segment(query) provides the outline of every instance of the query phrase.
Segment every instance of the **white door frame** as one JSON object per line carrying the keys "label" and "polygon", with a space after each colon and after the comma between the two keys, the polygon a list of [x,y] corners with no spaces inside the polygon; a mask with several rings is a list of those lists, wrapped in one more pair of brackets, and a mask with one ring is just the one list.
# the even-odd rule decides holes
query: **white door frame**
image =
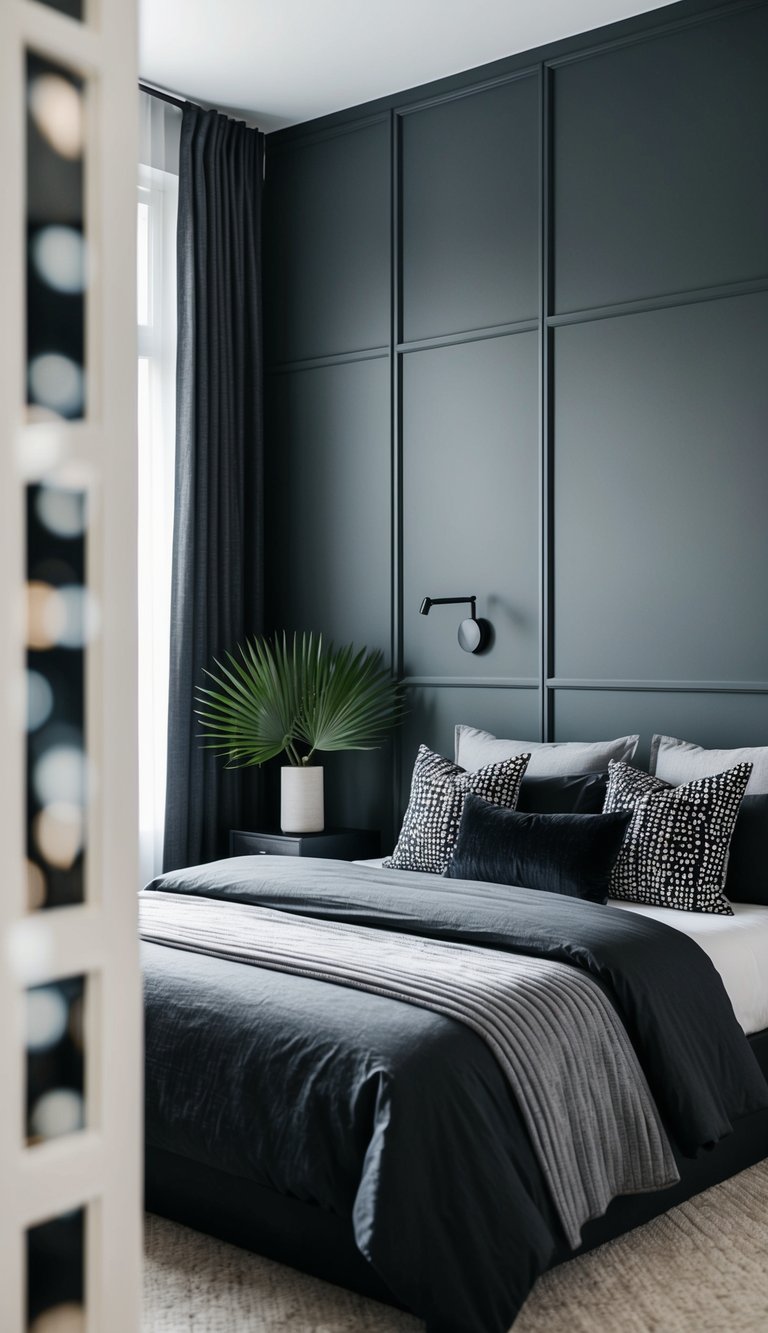
{"label": "white door frame", "polygon": [[[3,853],[0,892],[0,1327],[4,1333],[24,1333],[26,1228],[85,1204],[87,1333],[137,1333],[140,1304],[142,1094],[140,985],[136,926],[137,854],[136,591],[136,355],[135,272],[137,44],[136,0],[92,0],[86,22],[78,23],[36,0],[0,0],[0,399],[0,847]],[[88,648],[86,715],[88,762],[95,776],[89,803],[86,901],[82,905],[27,912],[25,876],[25,739],[23,706],[25,631],[23,612],[25,488],[29,481],[72,478],[74,468],[88,496],[88,587],[99,608],[99,625]],[[87,79],[86,227],[89,262],[86,335],[88,413],[86,421],[25,424],[25,59],[28,48],[72,69]],[[85,1130],[29,1148],[23,1142],[25,987],[81,973],[87,977]]]}

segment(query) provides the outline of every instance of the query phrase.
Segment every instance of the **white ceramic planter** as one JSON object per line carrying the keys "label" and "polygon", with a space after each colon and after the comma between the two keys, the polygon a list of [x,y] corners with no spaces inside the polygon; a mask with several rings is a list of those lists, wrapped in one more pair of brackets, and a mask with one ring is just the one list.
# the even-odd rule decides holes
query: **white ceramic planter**
{"label": "white ceramic planter", "polygon": [[281,830],[287,833],[322,832],[324,827],[324,792],[322,767],[297,767],[290,766],[281,768]]}

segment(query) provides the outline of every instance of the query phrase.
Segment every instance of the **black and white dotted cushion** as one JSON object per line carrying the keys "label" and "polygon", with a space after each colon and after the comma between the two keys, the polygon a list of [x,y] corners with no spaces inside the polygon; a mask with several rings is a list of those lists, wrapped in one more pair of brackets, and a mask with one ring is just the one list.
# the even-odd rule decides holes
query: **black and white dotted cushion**
{"label": "black and white dotted cushion", "polygon": [[611,876],[610,897],[691,911],[734,915],[723,893],[730,841],[753,765],[744,762],[725,772],[674,787],[623,762],[611,760],[604,813],[630,809],[634,812]]}
{"label": "black and white dotted cushion", "polygon": [[409,803],[395,851],[383,863],[386,868],[444,873],[453,854],[466,793],[471,792],[498,806],[515,809],[521,782],[531,755],[524,754],[488,765],[474,772],[468,772],[421,744],[414,766]]}

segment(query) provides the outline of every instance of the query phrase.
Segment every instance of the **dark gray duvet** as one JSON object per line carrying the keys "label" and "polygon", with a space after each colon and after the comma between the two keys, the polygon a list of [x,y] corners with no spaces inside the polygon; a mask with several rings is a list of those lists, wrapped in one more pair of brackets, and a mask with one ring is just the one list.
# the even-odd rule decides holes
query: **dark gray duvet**
{"label": "dark gray duvet", "polygon": [[[398,1299],[426,1319],[431,1333],[505,1333],[535,1280],[561,1241],[555,1214],[508,1082],[486,1044],[466,1026],[450,1018],[388,997],[147,942],[144,949],[147,1021],[147,1136],[149,1144],[186,1156],[353,1220],[356,1244]],[[605,989],[626,1025],[668,1129],[681,1150],[689,1155],[727,1135],[736,1118],[768,1105],[768,1089],[710,960],[688,937],[643,917],[548,894],[325,861],[256,857],[235,859],[162,876],[151,889],[257,904],[283,912],[458,941],[570,963],[588,971]]]}

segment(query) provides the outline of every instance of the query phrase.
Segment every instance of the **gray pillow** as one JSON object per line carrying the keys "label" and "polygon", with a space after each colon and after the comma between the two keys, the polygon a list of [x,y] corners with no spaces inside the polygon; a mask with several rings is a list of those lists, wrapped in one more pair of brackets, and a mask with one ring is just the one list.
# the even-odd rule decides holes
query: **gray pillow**
{"label": "gray pillow", "polygon": [[697,744],[663,735],[653,735],[650,757],[650,773],[675,786],[715,775],[744,763],[752,764],[752,771],[747,790],[749,796],[768,793],[768,747],[745,747],[729,749],[706,749]]}
{"label": "gray pillow", "polygon": [[531,755],[526,773],[527,777],[548,777],[606,770],[610,760],[628,762],[634,755],[639,739],[638,735],[625,736],[611,740],[595,742],[560,742],[548,743],[496,738],[491,733],[458,723],[455,730],[455,762],[462,768],[471,772],[491,764],[526,753]]}

